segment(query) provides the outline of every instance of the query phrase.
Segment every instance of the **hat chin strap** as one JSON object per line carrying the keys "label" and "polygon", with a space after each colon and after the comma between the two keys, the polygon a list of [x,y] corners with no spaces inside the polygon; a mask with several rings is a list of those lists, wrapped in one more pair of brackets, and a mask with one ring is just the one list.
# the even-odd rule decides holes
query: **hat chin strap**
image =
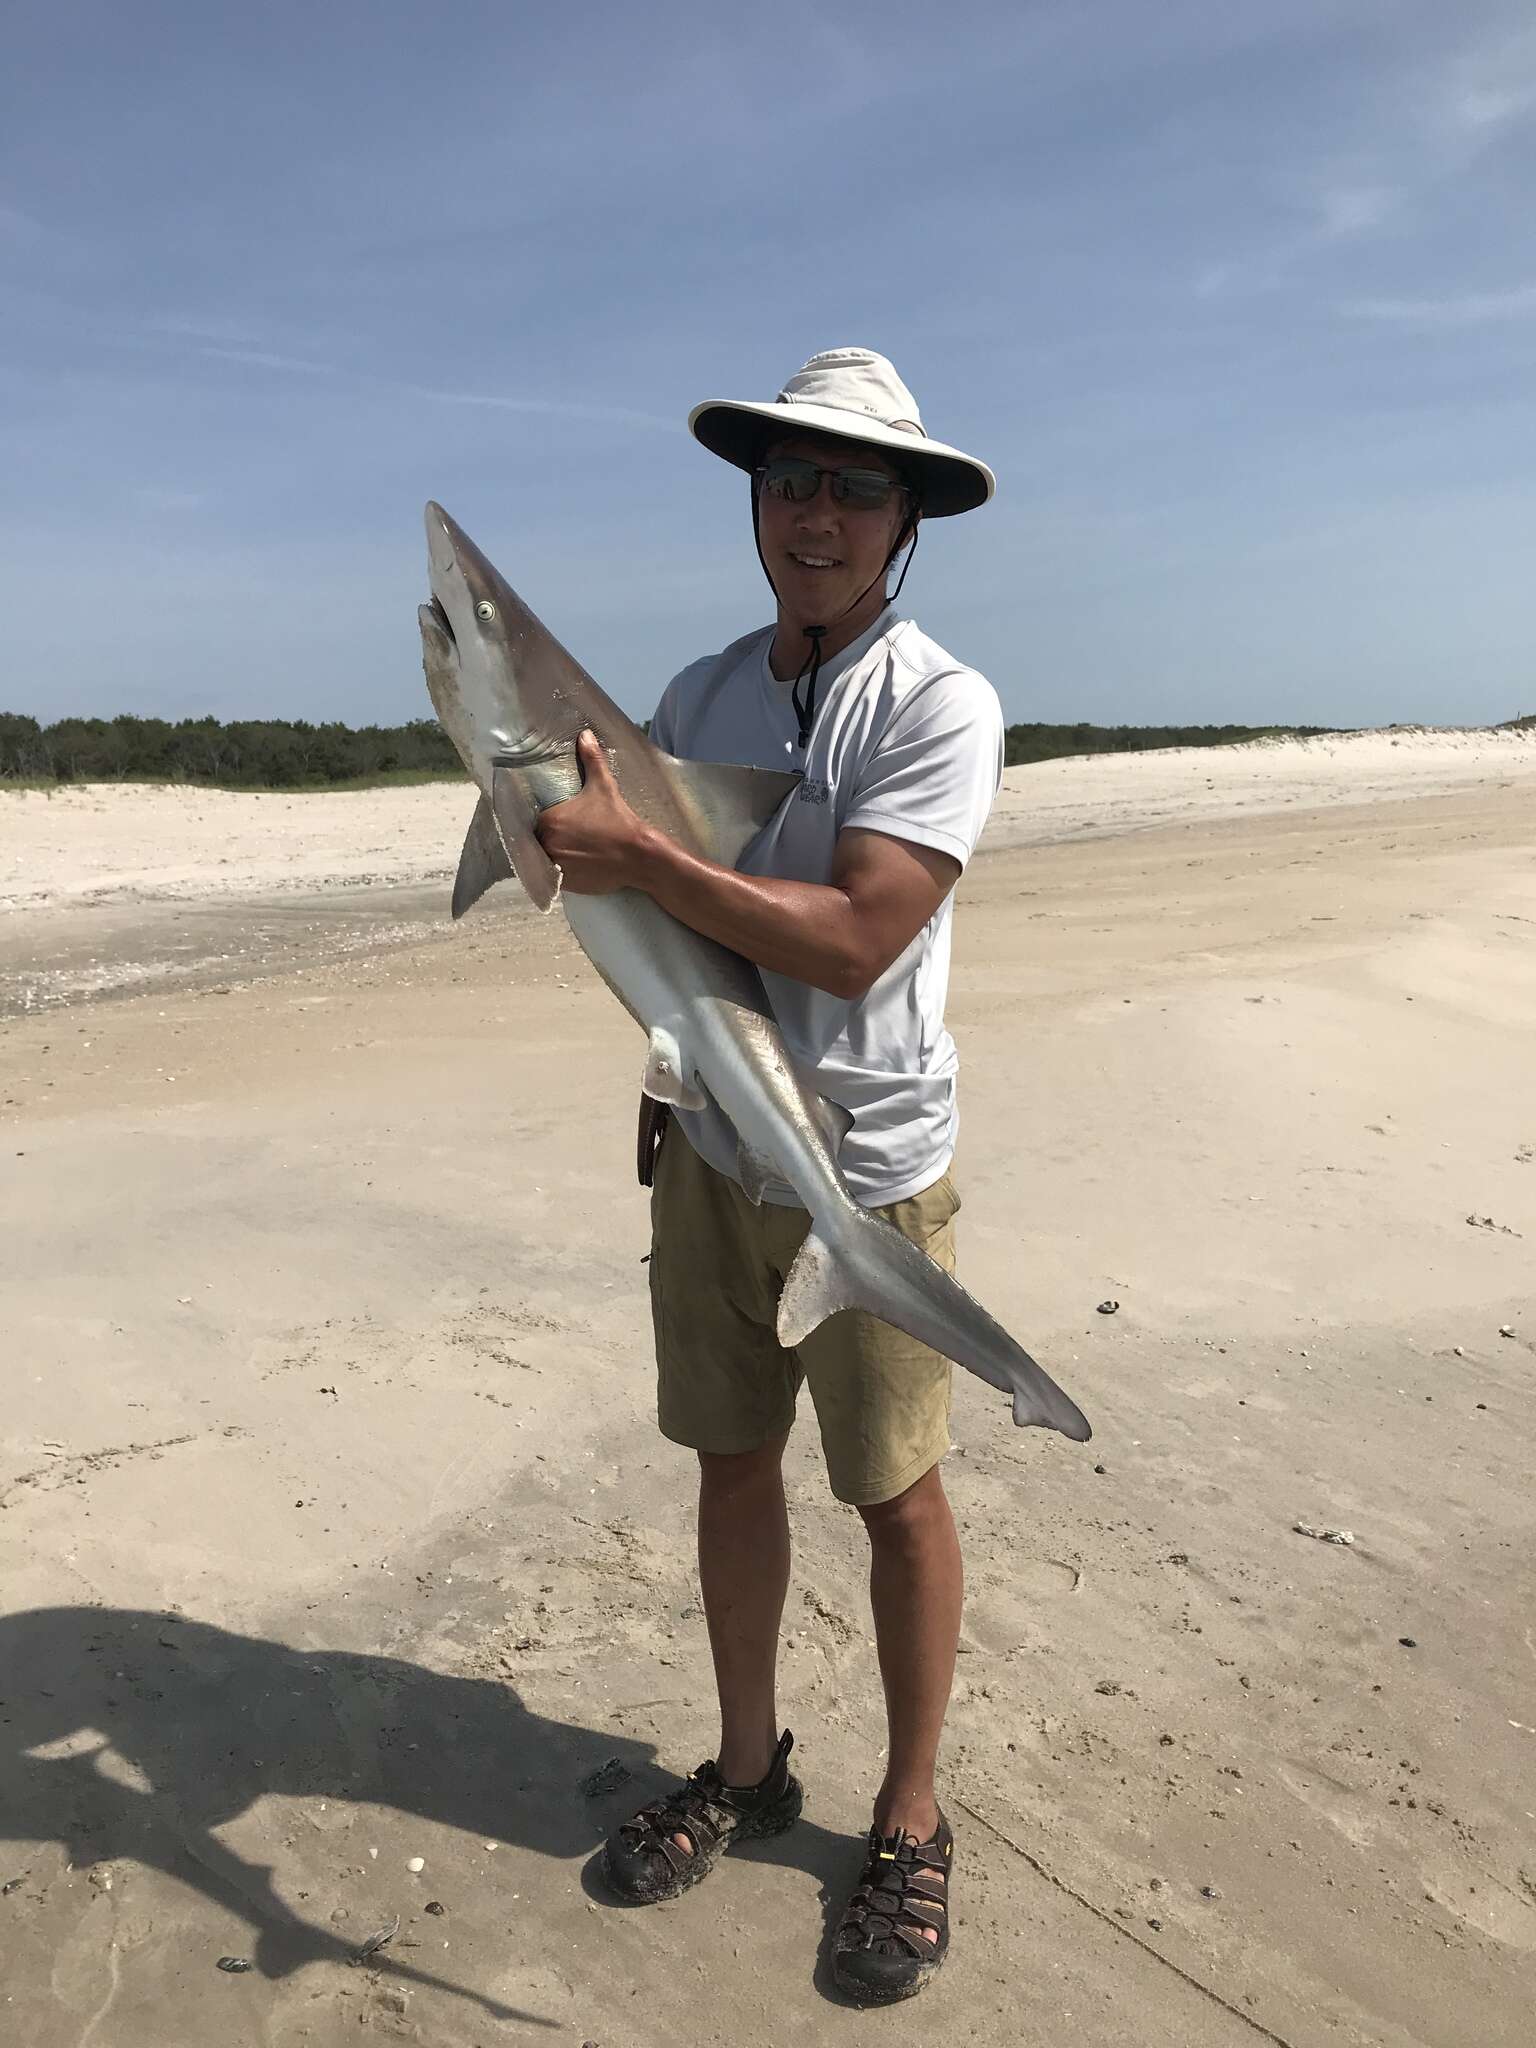
{"label": "hat chin strap", "polygon": [[[822,641],[828,629],[827,623],[803,626],[802,633],[810,643],[810,650],[792,683],[792,701],[797,718],[799,750],[803,753],[807,748],[815,717],[817,687],[822,660]],[[829,623],[835,623],[859,606],[875,587],[883,582],[895,560],[910,539],[911,547],[894,592],[886,594],[886,604],[894,603],[900,594],[915,553],[918,535],[918,519],[911,511],[878,575]],[[754,540],[759,561],[778,603],[779,596],[761,546],[757,489],[755,477],[752,482],[752,507]],[[806,684],[804,701],[801,696],[801,682]]]}

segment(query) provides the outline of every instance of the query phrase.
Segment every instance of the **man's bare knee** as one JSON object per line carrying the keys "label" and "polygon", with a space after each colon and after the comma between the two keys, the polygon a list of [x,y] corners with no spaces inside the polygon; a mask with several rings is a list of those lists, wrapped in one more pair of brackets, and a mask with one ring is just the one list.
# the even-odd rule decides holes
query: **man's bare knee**
{"label": "man's bare knee", "polygon": [[701,1491],[716,1496],[772,1489],[777,1483],[787,1436],[781,1436],[764,1446],[744,1453],[726,1454],[698,1451]]}
{"label": "man's bare knee", "polygon": [[905,1544],[921,1536],[950,1513],[939,1469],[937,1464],[910,1486],[888,1501],[857,1508],[873,1543]]}

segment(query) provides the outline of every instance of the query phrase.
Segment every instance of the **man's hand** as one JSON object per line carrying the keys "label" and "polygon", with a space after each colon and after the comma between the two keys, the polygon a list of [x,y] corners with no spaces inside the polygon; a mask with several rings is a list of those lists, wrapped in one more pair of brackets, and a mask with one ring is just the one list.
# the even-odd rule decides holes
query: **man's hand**
{"label": "man's hand", "polygon": [[536,825],[537,836],[551,860],[561,867],[564,890],[577,894],[604,894],[638,883],[637,869],[647,840],[647,828],[625,800],[614,777],[606,753],[592,732],[584,730],[577,739],[577,753],[584,777],[580,794],[543,812]]}

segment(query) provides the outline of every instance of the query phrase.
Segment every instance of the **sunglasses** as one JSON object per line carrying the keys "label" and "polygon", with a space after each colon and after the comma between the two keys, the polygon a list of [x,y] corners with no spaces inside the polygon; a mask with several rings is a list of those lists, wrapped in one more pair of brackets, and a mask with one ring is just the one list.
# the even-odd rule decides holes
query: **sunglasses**
{"label": "sunglasses", "polygon": [[856,468],[826,468],[807,459],[784,456],[770,458],[753,472],[764,494],[789,503],[808,503],[818,495],[823,476],[830,481],[833,498],[839,504],[856,511],[875,511],[887,507],[895,493],[911,494],[905,484],[882,472]]}

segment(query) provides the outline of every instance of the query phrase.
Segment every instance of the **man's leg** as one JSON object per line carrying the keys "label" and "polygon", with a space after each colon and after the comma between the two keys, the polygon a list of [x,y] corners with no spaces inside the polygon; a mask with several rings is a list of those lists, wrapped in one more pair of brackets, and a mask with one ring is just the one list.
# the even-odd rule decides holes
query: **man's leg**
{"label": "man's leg", "polygon": [[932,1837],[939,1817],[934,1782],[937,1753],[953,1678],[963,1599],[963,1564],[953,1519],[937,1465],[890,1502],[859,1509],[871,1540],[871,1599],[887,1707],[889,1739],[886,1773],[875,1802],[874,1822],[882,1836],[902,1832],[924,1842]]}
{"label": "man's leg", "polygon": [[726,1785],[751,1785],[763,1777],[773,1757],[780,1735],[774,1699],[778,1640],[790,1569],[790,1540],[781,1466],[786,1437],[781,1436],[760,1450],[734,1455],[700,1454],[698,1541],[700,1580],[714,1663],[721,1718],[718,1766]]}
{"label": "man's leg", "polygon": [[[698,1558],[721,1711],[721,1741],[716,1761],[726,1785],[755,1784],[765,1773],[779,1743],[774,1701],[777,1641],[789,1574],[789,1537],[781,1465],[801,1376],[792,1354],[781,1352],[773,1329],[778,1287],[763,1248],[764,1212],[698,1156],[680,1131],[672,1130],[662,1145],[656,1163],[650,1279],[658,1366],[658,1416],[663,1435],[695,1448],[699,1461]],[[710,1445],[754,1445],[750,1450],[705,1450]]]}
{"label": "man's leg", "polygon": [[[721,1734],[712,1772],[698,1771],[615,1829],[602,1852],[605,1876],[620,1896],[639,1902],[670,1898],[707,1875],[731,1840],[779,1834],[799,1817],[802,1795],[777,1724],[775,1704],[777,1645],[790,1568],[787,1514],[780,1468],[801,1377],[795,1355],[779,1349],[774,1329],[779,1280],[762,1247],[763,1215],[734,1182],[713,1171],[674,1127],[656,1155],[650,1280],[658,1375],[658,1419],[663,1435],[696,1451],[700,1466],[698,1541],[701,1588],[710,1635],[721,1714]],[[705,1445],[755,1447],[705,1450]]]}
{"label": "man's leg", "polygon": [[[940,1461],[949,1445],[950,1361],[867,1312],[832,1317],[799,1348],[816,1408],[834,1494],[861,1513],[871,1542],[871,1601],[886,1696],[889,1738],[886,1769],[875,1805],[875,1824],[884,1837],[899,1831],[923,1843],[931,1840],[939,1817],[934,1788],[935,1762],[952,1682],[963,1598],[963,1574],[957,1535],[941,1480]],[[954,1272],[958,1195],[947,1173],[919,1195],[882,1209],[881,1214],[947,1272]]]}
{"label": "man's leg", "polygon": [[[790,1540],[781,1466],[787,1436],[781,1436],[758,1451],[725,1455],[700,1452],[698,1543],[700,1583],[711,1645],[721,1717],[721,1738],[716,1762],[724,1784],[738,1787],[755,1785],[766,1775],[780,1740],[775,1697],[777,1647],[790,1570]],[[681,1830],[670,1838],[690,1854],[695,1843]]]}

